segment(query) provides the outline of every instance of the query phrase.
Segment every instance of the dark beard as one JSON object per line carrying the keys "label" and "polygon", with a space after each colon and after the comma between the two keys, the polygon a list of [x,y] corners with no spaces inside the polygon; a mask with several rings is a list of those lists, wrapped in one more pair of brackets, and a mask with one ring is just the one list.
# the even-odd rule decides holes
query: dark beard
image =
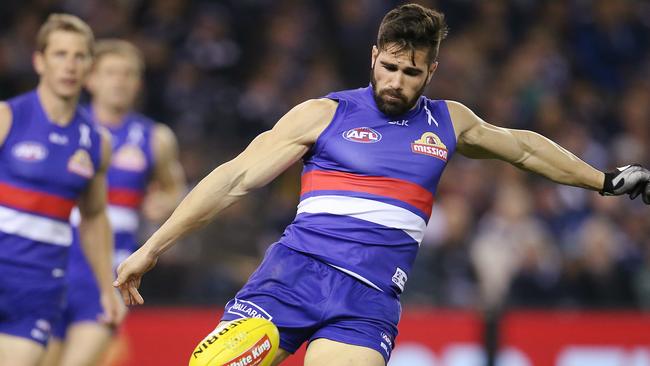
{"label": "dark beard", "polygon": [[[374,74],[374,67],[373,66],[370,77],[373,90],[373,97],[378,108],[384,114],[392,117],[399,116],[404,114],[414,107],[426,87],[427,83],[425,82],[415,95],[412,100],[408,100],[401,92],[393,89],[388,89],[384,90],[380,93],[377,92],[376,81]],[[399,98],[399,100],[392,100],[388,101],[384,99],[387,96],[393,96]]]}

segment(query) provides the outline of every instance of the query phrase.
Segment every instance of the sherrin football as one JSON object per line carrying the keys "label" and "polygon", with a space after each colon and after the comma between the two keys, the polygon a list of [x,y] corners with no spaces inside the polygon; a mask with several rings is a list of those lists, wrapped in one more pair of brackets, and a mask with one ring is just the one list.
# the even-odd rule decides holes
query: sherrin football
{"label": "sherrin football", "polygon": [[219,326],[201,341],[194,350],[190,358],[189,366],[270,366],[279,346],[279,333],[275,325],[266,319],[258,318],[246,318],[234,320]]}

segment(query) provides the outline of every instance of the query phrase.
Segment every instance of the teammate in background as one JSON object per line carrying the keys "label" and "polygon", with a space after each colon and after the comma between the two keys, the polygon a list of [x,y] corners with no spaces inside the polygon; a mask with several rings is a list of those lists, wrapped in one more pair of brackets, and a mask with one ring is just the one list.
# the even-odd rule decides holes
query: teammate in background
{"label": "teammate in background", "polygon": [[84,249],[101,288],[103,321],[112,325],[120,320],[121,299],[111,284],[113,276],[111,269],[112,237],[106,213],[106,171],[110,157],[110,137],[95,127],[86,113],[77,106],[80,92],[91,65],[94,37],[88,25],[74,15],[52,14],[39,30],[33,62],[40,79],[36,89],[0,104],[0,366],[19,366],[36,365],[43,354],[52,326],[61,315],[65,292],[65,268],[72,239],[72,231],[68,221],[73,206],[78,205],[80,213],[79,233],[84,240]]}
{"label": "teammate in background", "polygon": [[[115,247],[115,267],[137,249],[136,237],[139,224],[139,210],[151,221],[160,222],[168,217],[182,197],[185,187],[184,175],[178,159],[177,143],[173,132],[164,125],[132,111],[141,87],[141,80],[144,69],[144,60],[139,50],[129,42],[121,40],[104,40],[96,42],[94,63],[87,85],[92,97],[90,112],[94,121],[111,132],[113,144],[112,160],[108,169],[108,217],[114,231]],[[97,364],[112,339],[114,329],[103,321],[99,287],[90,274],[90,269],[81,251],[78,236],[74,237],[66,280],[68,285],[67,302],[62,321],[53,328],[53,338],[48,347],[47,365],[75,366]]]}
{"label": "teammate in background", "polygon": [[223,321],[241,317],[264,317],[273,321],[279,329],[281,350],[275,355],[277,365],[304,342],[309,341],[304,363],[308,366],[333,365],[375,366],[388,362],[395,339],[400,312],[399,297],[404,288],[428,219],[439,179],[448,161],[455,151],[472,158],[497,158],[562,184],[577,186],[611,195],[630,194],[632,199],[641,194],[644,202],[650,204],[650,172],[638,166],[629,166],[607,173],[596,170],[553,142],[534,132],[497,127],[484,121],[459,102],[429,99],[421,95],[436,71],[439,45],[448,31],[442,13],[409,3],[391,11],[383,18],[371,56],[371,85],[364,88],[332,93],[321,99],[307,101],[293,108],[271,130],[261,134],[236,158],[216,168],[191,191],[163,226],[137,251],[119,266],[116,283],[128,304],[143,303],[137,290],[143,274],[154,266],[159,256],[179,238],[210,221],[215,215],[252,190],[266,184],[298,160],[303,159],[302,192],[296,218],[277,243],[269,248],[262,263],[246,284],[226,306]]}

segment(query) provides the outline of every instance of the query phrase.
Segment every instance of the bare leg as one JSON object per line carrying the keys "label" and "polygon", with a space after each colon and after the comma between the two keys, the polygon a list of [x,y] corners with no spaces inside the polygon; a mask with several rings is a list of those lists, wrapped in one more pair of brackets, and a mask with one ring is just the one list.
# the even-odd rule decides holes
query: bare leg
{"label": "bare leg", "polygon": [[61,339],[55,338],[50,338],[50,339],[47,345],[45,353],[39,364],[41,366],[57,366],[61,358],[63,348],[63,344]]}
{"label": "bare leg", "polygon": [[79,322],[70,326],[68,330],[59,366],[93,366],[98,364],[109,345],[112,338],[112,333],[109,327],[100,323],[90,322]]}
{"label": "bare leg", "polygon": [[40,344],[34,341],[25,338],[13,336],[5,334],[0,334],[0,366],[37,366],[44,353],[44,347]]}
{"label": "bare leg", "polygon": [[370,348],[342,343],[327,339],[321,338],[311,342],[308,347],[304,362],[304,366],[385,366],[385,361],[381,354],[377,351]]}

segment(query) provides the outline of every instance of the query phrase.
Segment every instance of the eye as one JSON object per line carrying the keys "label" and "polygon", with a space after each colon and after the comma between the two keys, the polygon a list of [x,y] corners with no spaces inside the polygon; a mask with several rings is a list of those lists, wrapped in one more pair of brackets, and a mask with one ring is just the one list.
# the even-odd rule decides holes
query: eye
{"label": "eye", "polygon": [[383,64],[383,67],[387,70],[393,72],[398,70],[398,67],[395,65],[387,64]]}

